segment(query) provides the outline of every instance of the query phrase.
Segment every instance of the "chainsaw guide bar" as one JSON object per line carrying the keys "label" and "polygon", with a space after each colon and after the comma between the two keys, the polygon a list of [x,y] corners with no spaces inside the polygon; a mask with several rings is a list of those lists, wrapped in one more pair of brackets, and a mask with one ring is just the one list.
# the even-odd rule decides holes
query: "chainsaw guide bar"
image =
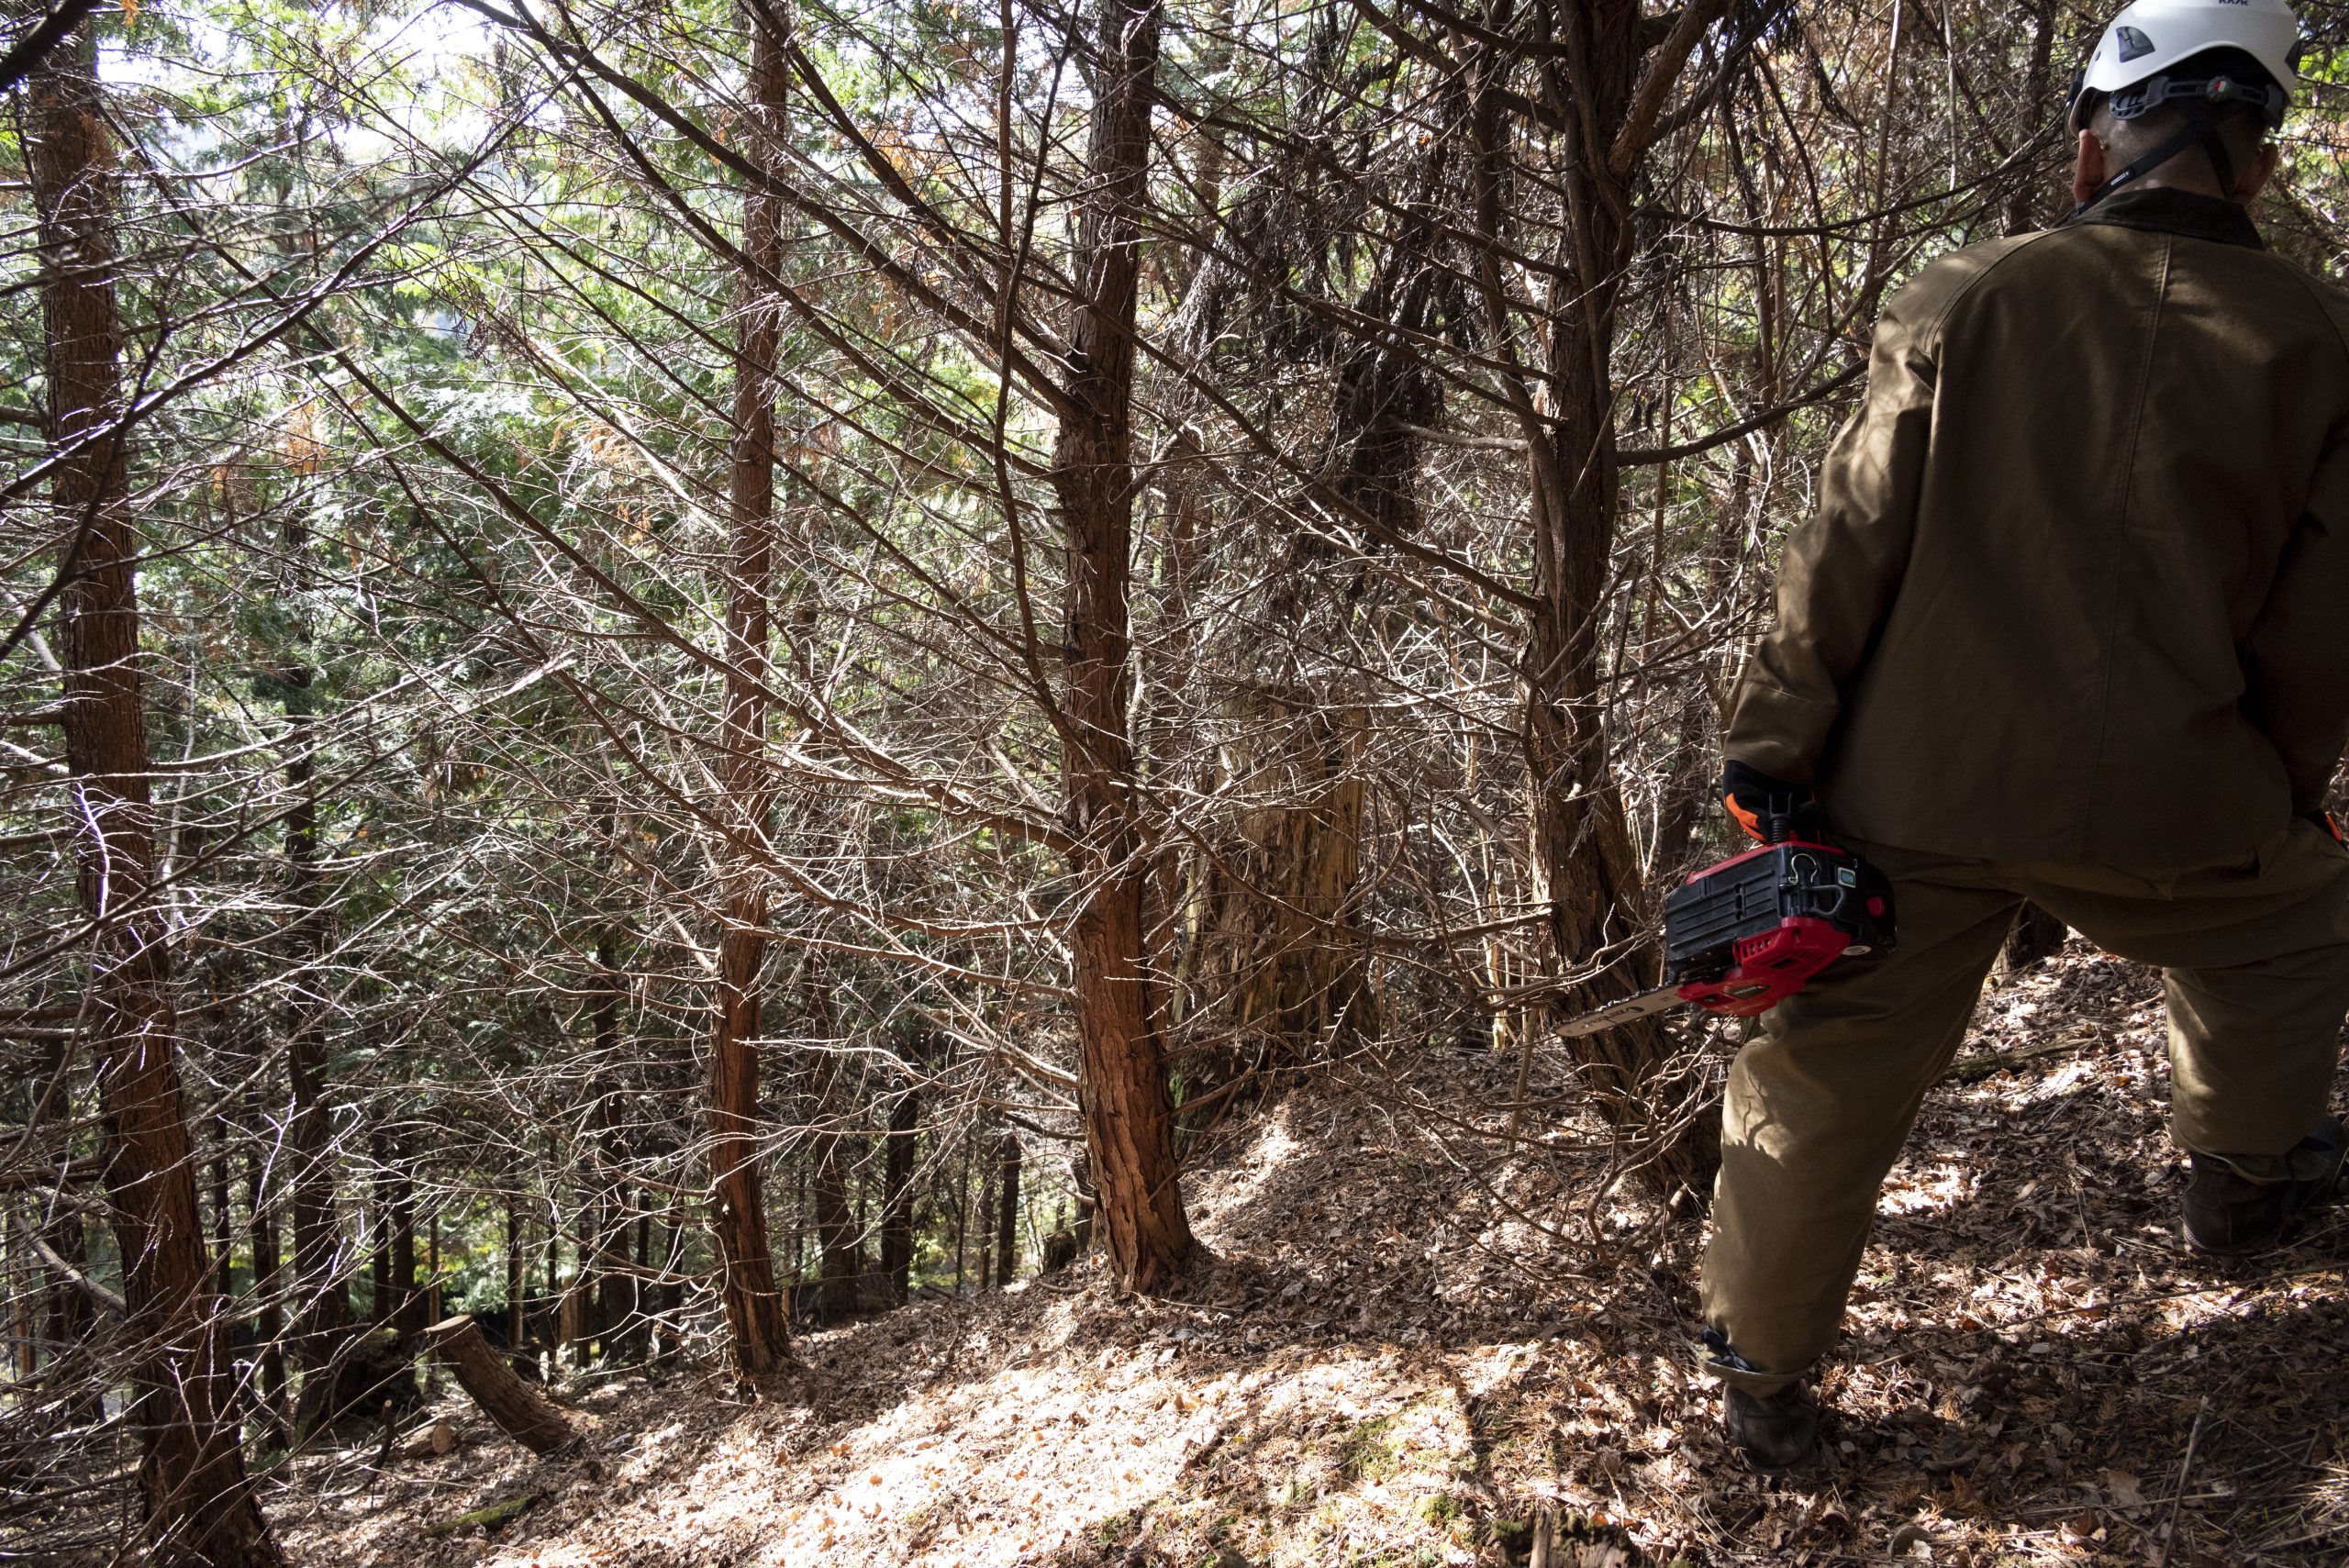
{"label": "chainsaw guide bar", "polygon": [[1788,839],[1747,851],[1691,875],[1666,901],[1664,985],[1598,1007],[1553,1027],[1559,1038],[1581,1038],[1686,1004],[1725,1016],[1750,1017],[1765,1012],[1841,959],[1883,954],[1892,949],[1895,938],[1891,887],[1881,873],[1848,850],[1823,842]]}

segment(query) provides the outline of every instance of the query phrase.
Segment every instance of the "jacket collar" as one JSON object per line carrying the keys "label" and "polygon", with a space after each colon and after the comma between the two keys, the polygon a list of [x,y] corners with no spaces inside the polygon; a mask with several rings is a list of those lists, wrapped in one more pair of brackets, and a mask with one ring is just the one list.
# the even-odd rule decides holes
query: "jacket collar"
{"label": "jacket collar", "polygon": [[2157,186],[2118,191],[2092,207],[2067,218],[2065,224],[2099,224],[2176,235],[2265,250],[2265,240],[2243,206],[2219,197]]}

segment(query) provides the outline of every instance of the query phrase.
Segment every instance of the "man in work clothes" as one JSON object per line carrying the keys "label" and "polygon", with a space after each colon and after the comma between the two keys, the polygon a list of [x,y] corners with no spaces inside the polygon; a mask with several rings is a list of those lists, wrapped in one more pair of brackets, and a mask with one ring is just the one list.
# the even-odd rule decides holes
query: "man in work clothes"
{"label": "man in work clothes", "polygon": [[2349,297],[2266,250],[2244,206],[2276,167],[2275,130],[2296,84],[2297,22],[2283,0],[2137,0],[2107,28],[2074,96],[2078,211],[2055,229],[1970,247],[1934,261],[1894,298],[1875,333],[1865,403],[1833,446],[1816,513],[1789,540],[1778,581],[1778,620],[1737,686],[1725,735],[1727,805],[1740,818],[1788,811],[1855,844],[1894,882],[1899,948],[1881,964],[1833,974],[1778,1006],[1731,1067],[1703,1302],[1729,1435],[1761,1467],[1798,1465],[1815,1451],[1818,1415],[1807,1377],[1833,1340],[1885,1177],[1929,1088],[1944,1073],[2019,906],[2031,900],[2107,949],[2165,970],[2176,1138],[2192,1155],[2185,1236],[2198,1251],[2263,1250],[2338,1182],[2343,1130],[2324,1113],[2349,995],[2349,858],[2321,810],[2349,727]]}

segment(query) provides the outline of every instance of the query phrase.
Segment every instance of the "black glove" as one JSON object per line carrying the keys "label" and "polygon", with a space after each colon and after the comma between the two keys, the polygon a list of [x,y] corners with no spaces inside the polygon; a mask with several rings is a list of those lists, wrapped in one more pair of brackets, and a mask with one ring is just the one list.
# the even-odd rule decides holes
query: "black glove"
{"label": "black glove", "polygon": [[1788,837],[1816,839],[1823,830],[1823,819],[1810,787],[1776,778],[1734,759],[1726,762],[1720,787],[1724,807],[1743,831],[1757,841],[1767,842],[1774,823],[1782,824]]}

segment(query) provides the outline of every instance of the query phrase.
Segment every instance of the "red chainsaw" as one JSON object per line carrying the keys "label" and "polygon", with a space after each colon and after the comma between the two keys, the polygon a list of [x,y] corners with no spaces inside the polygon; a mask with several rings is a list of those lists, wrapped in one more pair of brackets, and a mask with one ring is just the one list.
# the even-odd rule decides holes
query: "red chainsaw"
{"label": "red chainsaw", "polygon": [[1665,912],[1664,984],[1581,1015],[1556,1027],[1561,1037],[1580,1037],[1686,1004],[1731,1017],[1757,1016],[1799,990],[1837,959],[1888,952],[1896,941],[1892,892],[1887,877],[1857,855],[1833,844],[1792,837],[1782,818],[1768,823],[1769,842],[1695,873],[1668,896]]}

